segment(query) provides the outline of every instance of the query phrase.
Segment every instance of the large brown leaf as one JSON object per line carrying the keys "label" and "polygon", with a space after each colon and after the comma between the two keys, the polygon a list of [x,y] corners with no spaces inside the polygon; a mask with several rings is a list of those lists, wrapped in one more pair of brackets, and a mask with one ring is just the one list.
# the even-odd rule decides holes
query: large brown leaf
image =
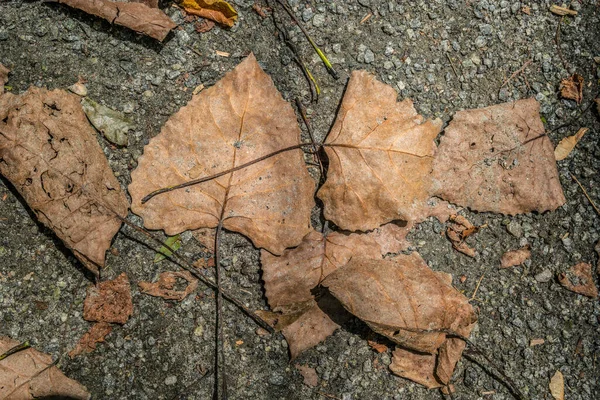
{"label": "large brown leaf", "polygon": [[257,246],[280,255],[285,248],[298,245],[310,229],[310,213],[314,203],[313,197],[314,183],[307,172],[301,149],[289,151],[207,182],[156,196],[143,205],[140,200],[150,192],[163,187],[179,184],[193,179],[218,173],[251,161],[261,156],[299,143],[300,132],[293,109],[280,95],[269,76],[263,72],[253,55],[251,55],[215,85],[196,96],[166,123],[161,133],[150,141],[134,172],[129,190],[132,197],[132,211],[143,217],[145,226],[150,229],[164,229],[169,236],[190,229],[215,227],[222,217],[224,228],[244,234]]}
{"label": "large brown leaf", "polygon": [[124,26],[137,32],[143,33],[160,41],[163,41],[170,31],[177,26],[164,12],[157,8],[151,8],[154,2],[148,1],[149,5],[143,4],[147,1],[135,2],[131,3],[106,0],[49,0],[56,2],[61,3],[99,17],[104,19],[113,24]]}
{"label": "large brown leaf", "polygon": [[463,295],[451,286],[448,274],[431,270],[417,252],[407,255],[402,255],[386,260],[379,260],[360,257],[353,258],[348,264],[332,273],[322,282],[349,312],[366,322],[374,331],[383,335],[398,344],[417,351],[431,353],[435,352],[446,339],[446,332],[460,332],[476,321],[472,307]]}
{"label": "large brown leaf", "polygon": [[450,202],[479,211],[488,211],[512,215],[534,211],[542,212],[555,209],[564,204],[565,200],[559,180],[552,143],[544,133],[544,127],[539,116],[539,103],[533,99],[526,99],[480,109],[460,111],[456,113],[441,139],[434,163],[434,178],[435,194]]}
{"label": "large brown leaf", "polygon": [[105,254],[115,233],[120,229],[121,221],[114,215],[126,216],[128,203],[96,139],[96,134],[82,111],[78,96],[59,90],[51,91],[32,87],[25,93],[18,96],[8,93],[0,96],[0,173],[10,181],[23,197],[42,223],[54,230],[57,235],[89,269],[95,272],[104,265]]}
{"label": "large brown leaf", "polygon": [[[13,354],[0,361],[0,399],[23,400],[46,398],[66,398],[75,400],[91,398],[86,388],[77,382],[65,376],[57,367],[52,365],[52,356],[30,348]],[[20,343],[7,337],[0,336],[0,355],[19,344]]]}
{"label": "large brown leaf", "polygon": [[430,191],[430,175],[435,147],[434,141],[441,128],[441,120],[426,121],[415,111],[412,101],[408,99],[398,103],[396,90],[380,82],[365,71],[356,71],[352,74],[335,123],[326,140],[325,145],[330,164],[326,182],[318,192],[318,197],[323,201],[325,217],[344,229],[367,231],[393,220],[412,220],[421,215]]}

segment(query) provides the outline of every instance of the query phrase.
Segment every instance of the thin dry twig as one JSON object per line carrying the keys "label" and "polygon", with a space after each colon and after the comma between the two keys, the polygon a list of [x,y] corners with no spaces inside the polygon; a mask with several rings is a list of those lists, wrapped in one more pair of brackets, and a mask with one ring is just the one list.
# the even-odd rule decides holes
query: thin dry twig
{"label": "thin dry twig", "polygon": [[599,209],[591,198],[588,194],[586,190],[577,178],[576,178],[574,174],[570,173],[570,175],[575,182],[576,182],[583,192],[585,196],[588,200],[598,215],[600,216],[600,211]]}
{"label": "thin dry twig", "polygon": [[504,87],[506,85],[513,79],[518,75],[523,72],[528,65],[532,63],[533,60],[532,59],[528,59],[523,65],[523,66],[516,71],[506,80],[505,81],[500,88],[500,89]]}
{"label": "thin dry twig", "polygon": [[452,69],[456,77],[458,78],[459,76],[453,63],[451,59],[451,58],[447,52],[446,55],[446,56],[450,63]]}
{"label": "thin dry twig", "polygon": [[485,275],[485,273],[484,272],[478,281],[475,289],[473,293],[473,294],[469,300],[470,301],[472,301],[476,299],[476,295],[482,281]]}

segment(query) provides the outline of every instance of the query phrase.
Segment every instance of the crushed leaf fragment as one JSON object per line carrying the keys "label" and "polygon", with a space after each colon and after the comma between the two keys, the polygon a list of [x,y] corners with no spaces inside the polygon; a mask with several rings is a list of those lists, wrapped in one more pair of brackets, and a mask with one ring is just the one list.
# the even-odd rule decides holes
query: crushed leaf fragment
{"label": "crushed leaf fragment", "polygon": [[128,131],[135,129],[135,126],[129,118],[122,113],[100,104],[86,97],[81,100],[82,107],[89,120],[96,129],[103,134],[108,141],[119,146],[127,146],[128,142]]}
{"label": "crushed leaf fragment", "polygon": [[590,128],[580,128],[576,134],[562,139],[556,147],[554,151],[556,161],[564,160],[570,153],[583,136],[584,136]]}
{"label": "crushed leaf fragment", "polygon": [[528,245],[516,250],[508,251],[502,256],[500,268],[507,268],[517,266],[522,264],[523,262],[531,257],[531,252]]}
{"label": "crushed leaf fragment", "polygon": [[450,215],[450,223],[447,229],[446,234],[454,249],[470,257],[475,257],[476,251],[468,245],[465,241],[468,237],[477,232],[481,228],[475,226],[462,215]]}
{"label": "crushed leaf fragment", "polygon": [[300,365],[296,364],[295,367],[299,371],[303,378],[303,382],[306,386],[311,387],[316,387],[318,384],[318,377],[315,369],[306,365]]}
{"label": "crushed leaf fragment", "polygon": [[530,342],[530,347],[531,347],[544,344],[545,342],[545,340],[541,338],[536,338],[538,339],[531,339]]}
{"label": "crushed leaf fragment", "polygon": [[115,279],[101,282],[94,286],[89,286],[83,308],[83,318],[88,321],[125,324],[133,312],[130,283],[126,274],[122,273]]}
{"label": "crushed leaf fragment", "polygon": [[99,343],[104,342],[104,338],[112,331],[112,327],[109,323],[105,322],[99,322],[92,325],[92,326],[80,339],[73,350],[71,350],[68,354],[71,359],[79,355],[93,352],[96,348],[96,344]]}
{"label": "crushed leaf fragment", "polygon": [[564,378],[562,373],[558,369],[550,380],[549,386],[550,392],[554,400],[565,400],[564,389]]}
{"label": "crushed leaf fragment", "polygon": [[237,11],[227,2],[223,0],[183,0],[180,4],[187,13],[199,16],[216,22],[225,26],[232,27],[236,22],[238,15]]}
{"label": "crushed leaf fragment", "polygon": [[563,98],[573,100],[580,104],[583,99],[583,93],[584,79],[580,74],[575,74],[570,77],[561,81],[560,86],[560,93]]}
{"label": "crushed leaf fragment", "polygon": [[1,64],[0,65],[0,94],[4,93],[4,84],[9,81],[8,80],[8,75],[10,71],[8,68]]}
{"label": "crushed leaf fragment", "polygon": [[598,297],[598,290],[594,282],[594,278],[592,272],[592,266],[587,263],[578,263],[572,267],[565,273],[559,274],[558,279],[560,284],[567,289],[571,291],[594,299]]}
{"label": "crushed leaf fragment", "polygon": [[[157,297],[161,297],[166,300],[174,300],[181,301],[195,290],[198,285],[198,280],[188,271],[169,271],[167,272],[162,272],[156,282],[139,282],[138,285],[143,293]],[[173,290],[176,284],[177,278],[181,278],[189,282],[184,290]]]}
{"label": "crushed leaf fragment", "polygon": [[387,351],[388,349],[388,347],[384,344],[376,342],[377,341],[368,340],[367,342],[370,347],[378,353],[382,353]]}
{"label": "crushed leaf fragment", "polygon": [[577,15],[577,11],[569,9],[565,7],[560,6],[553,4],[550,8],[550,10],[553,14],[561,16],[569,15],[573,16]]}

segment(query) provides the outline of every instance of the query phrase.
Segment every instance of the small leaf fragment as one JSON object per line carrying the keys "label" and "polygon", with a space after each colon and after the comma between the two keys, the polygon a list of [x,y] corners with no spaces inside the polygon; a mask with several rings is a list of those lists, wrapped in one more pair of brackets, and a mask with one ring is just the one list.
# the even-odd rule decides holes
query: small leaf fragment
{"label": "small leaf fragment", "polygon": [[[76,400],[89,400],[91,396],[86,387],[64,375],[53,363],[52,357],[33,348],[27,348],[0,360],[0,399],[25,400],[58,398]],[[0,336],[0,355],[19,344],[19,342],[8,337]]]}
{"label": "small leaf fragment", "polygon": [[447,228],[446,235],[451,242],[454,249],[470,257],[475,257],[476,251],[468,245],[465,241],[468,237],[477,232],[481,228],[475,226],[462,215],[451,215],[449,218],[451,222]]}
{"label": "small leaf fragment", "polygon": [[562,139],[556,147],[554,151],[556,161],[564,160],[570,153],[576,145],[589,129],[590,128],[580,128],[576,134]]}
{"label": "small leaf fragment", "polygon": [[182,244],[180,235],[178,234],[173,236],[168,237],[165,241],[165,245],[160,248],[156,254],[153,263],[157,263],[172,255],[173,254],[171,250],[176,251],[180,248]]}
{"label": "small leaf fragment", "polygon": [[558,279],[560,284],[568,290],[594,299],[598,297],[598,290],[594,282],[594,278],[592,272],[592,266],[587,263],[578,263],[572,267],[565,273],[559,274]]}
{"label": "small leaf fragment", "polygon": [[127,146],[128,142],[128,131],[135,129],[135,124],[122,113],[100,104],[86,97],[81,100],[83,109],[89,120],[96,129],[103,134],[108,141],[119,146]]}
{"label": "small leaf fragment", "polygon": [[501,259],[501,263],[500,268],[507,268],[520,265],[526,260],[531,257],[531,252],[528,245],[519,249],[506,252]]}
{"label": "small leaf fragment", "polygon": [[229,27],[233,26],[237,19],[238,15],[237,11],[227,2],[223,0],[183,0],[180,4],[187,13],[203,17]]}
{"label": "small leaf fragment", "polygon": [[[185,271],[170,271],[161,273],[157,281],[153,283],[151,282],[139,282],[138,285],[143,293],[157,297],[161,297],[166,300],[174,300],[181,301],[195,290],[198,285],[198,280],[192,276],[191,272]],[[174,290],[177,278],[185,279],[188,283],[184,290]]]}
{"label": "small leaf fragment", "polygon": [[4,91],[4,85],[7,81],[8,83],[8,75],[10,71],[10,70],[1,64],[0,65],[0,93],[1,95]]}
{"label": "small leaf fragment", "polygon": [[318,384],[318,377],[315,369],[306,365],[298,365],[298,364],[294,367],[299,371],[303,378],[303,382],[306,386],[311,387],[316,387]]}
{"label": "small leaf fragment", "polygon": [[79,355],[93,352],[96,348],[96,344],[99,343],[104,342],[104,338],[112,331],[112,327],[109,323],[103,322],[98,322],[93,325],[80,339],[73,350],[71,350],[68,354],[71,359]]}
{"label": "small leaf fragment", "polygon": [[558,369],[550,380],[549,386],[550,392],[554,400],[565,400],[564,389],[564,378],[562,373]]}
{"label": "small leaf fragment", "polygon": [[580,104],[583,99],[583,93],[584,79],[580,74],[575,74],[570,77],[561,81],[560,86],[560,93],[562,98],[573,100]]}
{"label": "small leaf fragment", "polygon": [[88,321],[116,323],[121,324],[125,324],[133,312],[130,283],[126,274],[122,273],[115,279],[101,282],[94,286],[89,286],[83,308],[83,318]]}
{"label": "small leaf fragment", "polygon": [[577,11],[573,10],[561,6],[555,5],[550,6],[550,10],[553,14],[561,16],[570,15],[574,16],[577,15]]}

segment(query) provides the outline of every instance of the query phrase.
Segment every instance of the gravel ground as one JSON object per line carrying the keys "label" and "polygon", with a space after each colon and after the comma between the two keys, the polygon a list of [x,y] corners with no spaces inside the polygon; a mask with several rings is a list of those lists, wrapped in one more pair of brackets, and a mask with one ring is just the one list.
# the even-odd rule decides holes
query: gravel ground
{"label": "gravel ground", "polygon": [[[600,218],[569,174],[576,174],[594,201],[600,205],[600,122],[594,109],[566,128],[553,130],[575,118],[599,90],[600,67],[592,58],[600,56],[600,7],[596,0],[573,1],[570,5],[579,15],[564,18],[559,30],[560,52],[556,43],[558,17],[548,12],[551,1],[443,0],[414,1],[338,0],[289,0],[295,10],[342,76],[337,81],[329,76],[296,27],[290,26],[291,36],[324,90],[319,102],[308,109],[317,137],[323,138],[332,123],[350,71],[364,68],[399,90],[400,98],[411,97],[419,113],[448,121],[456,110],[481,107],[520,98],[536,97],[551,138],[555,143],[584,126],[591,128],[568,159],[557,163],[568,203],[553,213],[510,216],[464,212],[473,223],[489,225],[469,242],[480,252],[474,260],[456,252],[441,234],[446,227],[433,219],[419,225],[409,238],[432,269],[453,273],[456,287],[470,297],[484,273],[475,301],[480,323],[472,337],[507,373],[530,399],[551,399],[547,383],[557,369],[565,375],[567,400],[600,399],[600,303],[562,289],[555,276],[580,261],[597,263],[594,245],[600,239]],[[130,173],[148,140],[159,132],[166,119],[189,100],[197,84],[212,85],[252,51],[287,100],[310,98],[308,86],[286,45],[279,40],[270,18],[263,19],[252,10],[253,0],[232,1],[241,14],[235,28],[199,34],[174,6],[166,11],[181,26],[162,44],[53,2],[0,1],[0,62],[12,69],[9,84],[13,93],[21,93],[31,85],[62,89],[85,77],[91,99],[129,114],[138,127],[130,135],[128,148],[116,149],[98,137],[108,159],[124,188],[129,183]],[[95,399],[207,399],[212,391],[212,378],[199,379],[201,369],[212,369],[214,326],[214,293],[202,287],[180,304],[140,294],[135,283],[155,278],[158,272],[177,268],[168,261],[153,264],[154,253],[126,227],[115,238],[103,276],[108,279],[126,271],[133,284],[134,315],[123,327],[116,327],[94,353],[76,358],[63,357],[61,365],[66,374],[87,386]],[[389,373],[390,352],[376,354],[367,344],[368,328],[354,319],[321,344],[290,363],[283,335],[258,336],[255,324],[231,307],[226,305],[226,343],[231,399],[440,399],[444,396]],[[53,234],[38,224],[7,181],[0,181],[0,333],[21,340],[30,339],[40,349],[57,357],[71,349],[90,324],[82,319],[82,304],[90,278]],[[242,236],[226,233],[223,246],[226,288],[255,309],[265,308],[257,250]],[[509,392],[478,365],[463,358],[455,372],[456,399],[511,399]],[[558,98],[558,82],[576,71],[585,78],[584,101],[581,105]],[[499,258],[505,251],[529,243],[533,257],[521,267],[498,271]],[[314,389],[304,385],[295,363],[316,367],[320,385]],[[190,257],[207,256],[187,232],[181,252]],[[530,59],[531,63],[514,79],[502,84]],[[529,341],[541,337],[546,343],[530,348]],[[216,50],[228,52],[230,57],[217,56]]]}

